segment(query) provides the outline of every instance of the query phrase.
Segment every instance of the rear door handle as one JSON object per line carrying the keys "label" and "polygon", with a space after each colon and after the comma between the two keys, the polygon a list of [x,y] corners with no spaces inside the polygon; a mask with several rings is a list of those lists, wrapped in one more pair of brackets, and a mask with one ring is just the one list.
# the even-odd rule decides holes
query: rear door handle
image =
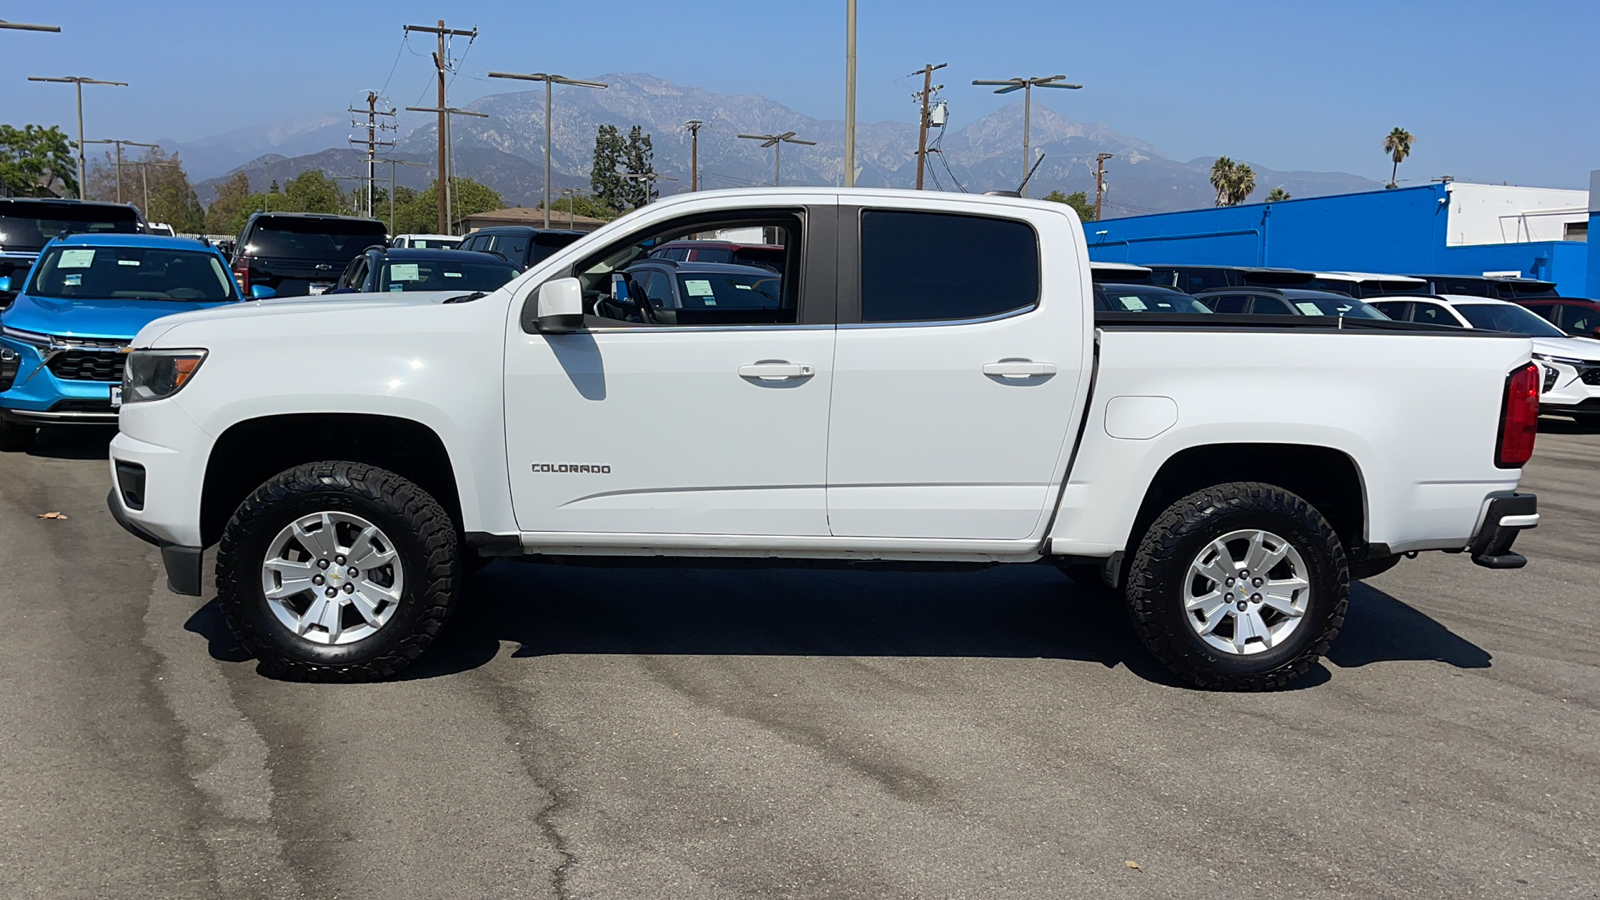
{"label": "rear door handle", "polygon": [[1005,360],[986,364],[981,368],[984,375],[1015,379],[1055,375],[1058,367],[1053,363],[1024,360]]}
{"label": "rear door handle", "polygon": [[740,366],[737,374],[742,378],[750,378],[765,381],[781,381],[793,378],[809,378],[815,374],[814,366],[797,364],[780,361],[773,361]]}

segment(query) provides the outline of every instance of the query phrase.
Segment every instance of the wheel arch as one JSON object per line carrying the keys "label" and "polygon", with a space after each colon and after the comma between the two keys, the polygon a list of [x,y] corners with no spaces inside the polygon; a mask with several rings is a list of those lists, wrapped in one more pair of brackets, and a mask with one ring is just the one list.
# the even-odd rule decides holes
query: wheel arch
{"label": "wheel arch", "polygon": [[200,506],[200,524],[203,546],[215,545],[236,508],[251,492],[277,474],[304,463],[331,460],[358,462],[389,470],[413,482],[434,497],[450,515],[459,533],[463,528],[462,492],[455,467],[442,439],[430,426],[407,418],[377,414],[331,413],[322,412],[269,415],[243,420],[228,427],[213,444],[206,465]]}
{"label": "wheel arch", "polygon": [[1259,482],[1278,486],[1305,499],[1329,521],[1351,559],[1362,559],[1369,553],[1366,538],[1370,512],[1366,482],[1359,465],[1346,451],[1322,445],[1265,443],[1201,444],[1181,450],[1164,461],[1146,488],[1130,532],[1125,559],[1129,558],[1151,522],[1176,500],[1204,487],[1233,482]]}

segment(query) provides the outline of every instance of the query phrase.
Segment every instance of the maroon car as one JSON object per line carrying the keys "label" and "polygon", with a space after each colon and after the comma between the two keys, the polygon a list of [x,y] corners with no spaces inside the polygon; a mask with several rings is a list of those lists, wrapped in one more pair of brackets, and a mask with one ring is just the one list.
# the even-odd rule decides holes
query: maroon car
{"label": "maroon car", "polygon": [[1518,299],[1518,303],[1546,319],[1566,333],[1577,336],[1600,338],[1600,301],[1578,298],[1544,297],[1542,298]]}

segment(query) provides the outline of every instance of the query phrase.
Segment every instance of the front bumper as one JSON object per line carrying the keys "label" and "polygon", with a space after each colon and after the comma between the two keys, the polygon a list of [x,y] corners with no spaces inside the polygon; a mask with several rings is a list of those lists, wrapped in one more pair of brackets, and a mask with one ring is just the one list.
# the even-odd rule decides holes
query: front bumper
{"label": "front bumper", "polygon": [[1542,410],[1552,412],[1600,412],[1600,363],[1587,363],[1577,366],[1568,363],[1536,358],[1535,363],[1539,365],[1549,387],[1541,393],[1540,401]]}
{"label": "front bumper", "polygon": [[1472,561],[1481,566],[1498,569],[1521,568],[1527,564],[1527,558],[1511,550],[1514,541],[1521,530],[1536,527],[1539,521],[1536,494],[1510,492],[1493,495],[1487,499],[1481,523],[1468,548]]}
{"label": "front bumper", "polygon": [[118,419],[117,411],[111,408],[111,390],[117,381],[96,381],[59,377],[47,366],[45,356],[39,346],[9,338],[0,339],[0,345],[17,357],[7,369],[9,383],[0,385],[0,417],[19,423],[32,425],[115,424]]}
{"label": "front bumper", "polygon": [[182,595],[202,596],[203,548],[178,545],[167,542],[143,530],[129,519],[118,494],[118,488],[114,487],[107,497],[107,505],[115,521],[134,536],[161,549],[169,590]]}

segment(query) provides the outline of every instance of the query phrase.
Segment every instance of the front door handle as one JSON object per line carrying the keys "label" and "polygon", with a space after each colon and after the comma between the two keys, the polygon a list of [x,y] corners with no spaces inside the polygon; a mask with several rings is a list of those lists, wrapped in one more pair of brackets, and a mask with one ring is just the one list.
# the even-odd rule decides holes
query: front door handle
{"label": "front door handle", "polygon": [[1012,359],[985,364],[982,368],[983,374],[1011,379],[1020,379],[1034,377],[1056,375],[1057,367],[1054,363]]}
{"label": "front door handle", "polygon": [[781,381],[793,378],[809,378],[815,374],[814,366],[794,364],[783,361],[765,361],[739,367],[738,374],[741,378],[748,378],[766,381]]}

